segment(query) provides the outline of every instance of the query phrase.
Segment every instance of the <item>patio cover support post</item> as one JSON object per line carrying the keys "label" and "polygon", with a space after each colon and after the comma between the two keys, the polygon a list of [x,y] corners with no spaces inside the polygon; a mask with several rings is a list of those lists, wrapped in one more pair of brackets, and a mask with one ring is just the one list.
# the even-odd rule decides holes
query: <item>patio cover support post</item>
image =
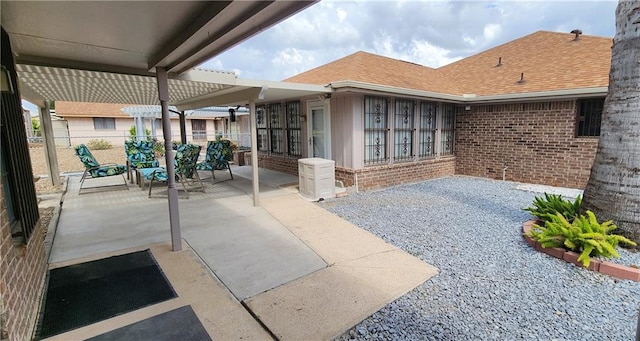
{"label": "patio cover support post", "polygon": [[251,156],[252,174],[253,196],[253,201],[254,207],[260,207],[259,188],[258,158],[257,139],[256,109],[256,108],[254,99],[249,102],[250,110],[250,120],[251,142]]}
{"label": "patio cover support post", "polygon": [[145,132],[144,117],[140,116],[135,117],[136,135],[136,140],[139,141],[144,141],[145,139]]}
{"label": "patio cover support post", "polygon": [[43,138],[43,142],[46,158],[45,156],[48,172],[49,180],[52,185],[58,185],[61,183],[60,179],[60,175],[55,142],[50,111],[50,103],[44,100],[43,107],[39,107],[39,114]]}
{"label": "patio cover support post", "polygon": [[181,143],[185,144],[187,143],[186,128],[186,124],[185,111],[180,111],[179,115],[180,129]]}
{"label": "patio cover support post", "polygon": [[155,117],[151,117],[150,120],[151,128],[151,132],[152,138],[154,142],[157,140],[156,122],[156,118]]}
{"label": "patio cover support post", "polygon": [[159,99],[161,106],[163,130],[165,153],[165,158],[167,175],[169,212],[171,235],[172,251],[178,251],[182,250],[178,200],[177,190],[175,186],[175,170],[174,170],[171,127],[169,115],[168,102],[168,78],[166,68],[156,67]]}

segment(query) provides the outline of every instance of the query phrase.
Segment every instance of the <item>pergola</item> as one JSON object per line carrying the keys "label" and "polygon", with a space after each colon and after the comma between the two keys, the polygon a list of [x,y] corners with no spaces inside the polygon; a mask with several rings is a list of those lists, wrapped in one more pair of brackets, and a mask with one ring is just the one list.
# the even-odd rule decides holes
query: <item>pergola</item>
{"label": "pergola", "polygon": [[[59,182],[57,162],[49,109],[49,101],[121,103],[161,106],[165,149],[171,150],[171,135],[169,117],[169,105],[174,105],[180,110],[188,110],[217,105],[248,105],[251,113],[253,185],[254,205],[259,205],[259,200],[255,122],[255,103],[327,93],[331,90],[323,86],[238,79],[235,74],[194,68],[207,60],[317,2],[317,0],[293,1],[236,1],[140,1],[124,2],[102,1],[73,2],[69,1],[4,1],[0,2],[2,27],[9,35],[18,73],[19,89],[22,97],[39,106],[45,142],[50,179]],[[173,251],[181,250],[181,238],[177,190],[175,186],[172,154],[167,152],[168,192],[172,246]]]}

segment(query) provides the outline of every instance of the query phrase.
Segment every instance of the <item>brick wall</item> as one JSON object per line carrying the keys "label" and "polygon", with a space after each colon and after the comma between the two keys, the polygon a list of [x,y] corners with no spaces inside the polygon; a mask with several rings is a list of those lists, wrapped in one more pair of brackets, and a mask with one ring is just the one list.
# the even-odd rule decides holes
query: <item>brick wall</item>
{"label": "brick wall", "polygon": [[[3,194],[0,204],[2,215],[0,229],[0,294],[2,325],[2,337],[7,337],[11,340],[26,340],[31,338],[33,332],[40,303],[47,266],[47,261],[45,257],[44,236],[43,227],[38,223],[31,236],[26,246],[13,246],[7,214],[4,195]],[[0,183],[0,193],[2,187]]]}
{"label": "brick wall", "polygon": [[369,167],[362,169],[354,170],[336,167],[336,180],[341,180],[344,184],[346,188],[355,185],[357,175],[357,188],[364,191],[393,186],[421,181],[439,177],[454,175],[456,160],[455,156],[446,158],[400,163],[389,165]]}
{"label": "brick wall", "polygon": [[597,147],[597,138],[575,138],[576,100],[566,101],[474,106],[468,111],[462,111],[457,115],[455,152],[457,159],[456,174],[502,179],[504,166],[508,167],[505,172],[505,180],[575,188],[585,188]]}
{"label": "brick wall", "polygon": [[[258,163],[259,167],[265,168],[290,174],[298,176],[298,159],[294,158],[288,158],[258,153]],[[250,153],[245,154],[250,156]]]}

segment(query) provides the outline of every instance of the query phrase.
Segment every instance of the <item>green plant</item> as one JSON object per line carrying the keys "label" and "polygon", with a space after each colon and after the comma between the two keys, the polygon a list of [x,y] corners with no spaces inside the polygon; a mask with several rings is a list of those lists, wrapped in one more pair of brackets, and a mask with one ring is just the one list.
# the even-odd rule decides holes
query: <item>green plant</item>
{"label": "green plant", "polygon": [[578,215],[582,200],[580,195],[573,202],[566,200],[560,195],[544,193],[544,198],[536,196],[533,203],[533,206],[522,209],[529,212],[534,216],[543,221],[549,221],[558,213],[562,214],[567,220],[571,221]]}
{"label": "green plant", "polygon": [[108,141],[103,139],[92,139],[87,142],[87,146],[92,150],[103,150],[110,149],[112,148],[112,144]]}
{"label": "green plant", "polygon": [[563,248],[580,253],[578,260],[582,262],[583,266],[588,267],[590,263],[590,256],[601,256],[607,258],[620,258],[615,248],[620,243],[636,246],[636,243],[622,236],[609,233],[617,228],[610,220],[599,224],[593,212],[587,211],[585,216],[580,214],[570,223],[566,217],[558,211],[555,215],[550,214],[546,217],[550,219],[545,221],[544,227],[534,224],[530,236],[544,247],[558,247]]}
{"label": "green plant", "polygon": [[[130,137],[132,140],[136,138],[137,136],[137,131],[136,126],[131,126],[129,130],[129,133]],[[149,129],[145,129],[145,135],[148,141],[149,139],[149,142],[152,138],[151,137],[151,132]]]}
{"label": "green plant", "polygon": [[35,136],[41,136],[41,129],[39,120],[35,118],[33,118],[31,119],[32,131],[34,132]]}

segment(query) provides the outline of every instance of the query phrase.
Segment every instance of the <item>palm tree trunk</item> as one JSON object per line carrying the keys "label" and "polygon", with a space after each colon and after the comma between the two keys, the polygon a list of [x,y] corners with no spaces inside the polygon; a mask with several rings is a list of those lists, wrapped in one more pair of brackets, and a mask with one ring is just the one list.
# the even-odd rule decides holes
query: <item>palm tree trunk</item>
{"label": "palm tree trunk", "polygon": [[613,43],[609,90],[604,106],[598,147],[588,183],[585,189],[581,211],[592,210],[600,221],[613,220],[619,228],[615,233],[624,235],[640,244],[640,1],[630,1],[620,0],[616,12],[616,33]]}

